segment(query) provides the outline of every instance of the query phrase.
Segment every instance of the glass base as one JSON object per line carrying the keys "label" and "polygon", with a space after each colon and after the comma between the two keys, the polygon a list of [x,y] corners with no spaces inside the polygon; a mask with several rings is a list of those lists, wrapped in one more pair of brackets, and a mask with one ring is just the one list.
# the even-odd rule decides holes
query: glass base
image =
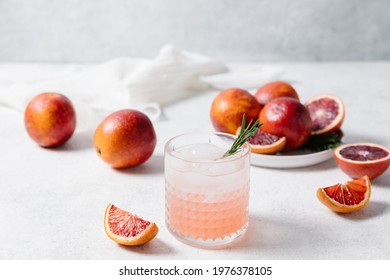
{"label": "glass base", "polygon": [[244,227],[237,231],[223,238],[211,239],[200,239],[202,238],[195,239],[191,237],[181,235],[174,231],[170,229],[169,225],[167,225],[167,227],[169,231],[175,238],[183,243],[184,243],[191,246],[206,249],[218,249],[226,247],[230,244],[234,243],[238,240],[244,235],[248,228],[248,223],[244,225]]}

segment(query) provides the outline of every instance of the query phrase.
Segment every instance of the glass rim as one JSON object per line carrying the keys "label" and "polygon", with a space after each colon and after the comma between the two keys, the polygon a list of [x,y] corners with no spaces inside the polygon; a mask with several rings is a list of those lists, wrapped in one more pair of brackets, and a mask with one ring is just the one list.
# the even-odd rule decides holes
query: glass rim
{"label": "glass rim", "polygon": [[229,162],[234,161],[240,160],[249,154],[251,150],[248,142],[245,142],[241,148],[241,152],[240,152],[233,157],[230,156],[226,158],[222,161],[215,161],[195,160],[187,159],[183,157],[180,157],[175,154],[172,153],[173,150],[168,148],[171,143],[179,138],[183,137],[184,136],[194,135],[211,134],[219,136],[223,136],[228,137],[235,140],[237,137],[236,135],[228,133],[212,131],[205,131],[201,132],[189,132],[180,134],[173,137],[166,142],[164,146],[164,151],[171,156],[176,159],[184,161],[190,163],[215,164],[221,164]]}

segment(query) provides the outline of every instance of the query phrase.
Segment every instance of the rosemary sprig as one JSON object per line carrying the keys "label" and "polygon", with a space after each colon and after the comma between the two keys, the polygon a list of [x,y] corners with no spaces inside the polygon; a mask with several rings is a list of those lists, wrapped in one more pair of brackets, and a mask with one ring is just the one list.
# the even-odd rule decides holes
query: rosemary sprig
{"label": "rosemary sprig", "polygon": [[316,152],[322,151],[335,148],[342,144],[341,137],[342,139],[342,133],[340,132],[336,132],[326,135],[314,135],[309,138],[309,139],[302,148],[303,149],[307,149]]}
{"label": "rosemary sprig", "polygon": [[240,151],[241,147],[250,137],[254,135],[261,126],[263,124],[259,124],[259,119],[257,119],[252,125],[252,120],[248,123],[247,127],[245,127],[246,121],[246,115],[244,114],[242,118],[242,121],[241,130],[231,147],[223,156],[223,158],[233,155]]}

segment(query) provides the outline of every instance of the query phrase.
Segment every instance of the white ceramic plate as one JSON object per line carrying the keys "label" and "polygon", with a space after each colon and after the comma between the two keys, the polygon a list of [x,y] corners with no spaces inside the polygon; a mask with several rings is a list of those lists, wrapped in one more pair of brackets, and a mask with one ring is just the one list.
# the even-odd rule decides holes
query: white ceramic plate
{"label": "white ceramic plate", "polygon": [[333,157],[333,149],[323,151],[319,152],[301,151],[297,151],[293,153],[283,154],[270,155],[266,155],[251,153],[251,164],[255,166],[265,167],[272,168],[295,168],[311,166],[325,161]]}

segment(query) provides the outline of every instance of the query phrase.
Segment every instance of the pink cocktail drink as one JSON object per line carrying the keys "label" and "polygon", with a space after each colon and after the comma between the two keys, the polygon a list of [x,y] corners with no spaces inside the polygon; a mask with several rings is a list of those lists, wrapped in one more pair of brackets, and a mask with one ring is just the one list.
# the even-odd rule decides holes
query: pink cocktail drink
{"label": "pink cocktail drink", "polygon": [[187,134],[176,137],[169,141],[166,146],[165,161],[166,195],[166,224],[171,233],[180,240],[193,245],[206,246],[212,246],[230,243],[246,231],[248,224],[248,215],[250,154],[249,147],[246,143],[237,154],[227,157],[223,157],[224,153],[229,149],[235,137],[226,133],[205,133]]}

